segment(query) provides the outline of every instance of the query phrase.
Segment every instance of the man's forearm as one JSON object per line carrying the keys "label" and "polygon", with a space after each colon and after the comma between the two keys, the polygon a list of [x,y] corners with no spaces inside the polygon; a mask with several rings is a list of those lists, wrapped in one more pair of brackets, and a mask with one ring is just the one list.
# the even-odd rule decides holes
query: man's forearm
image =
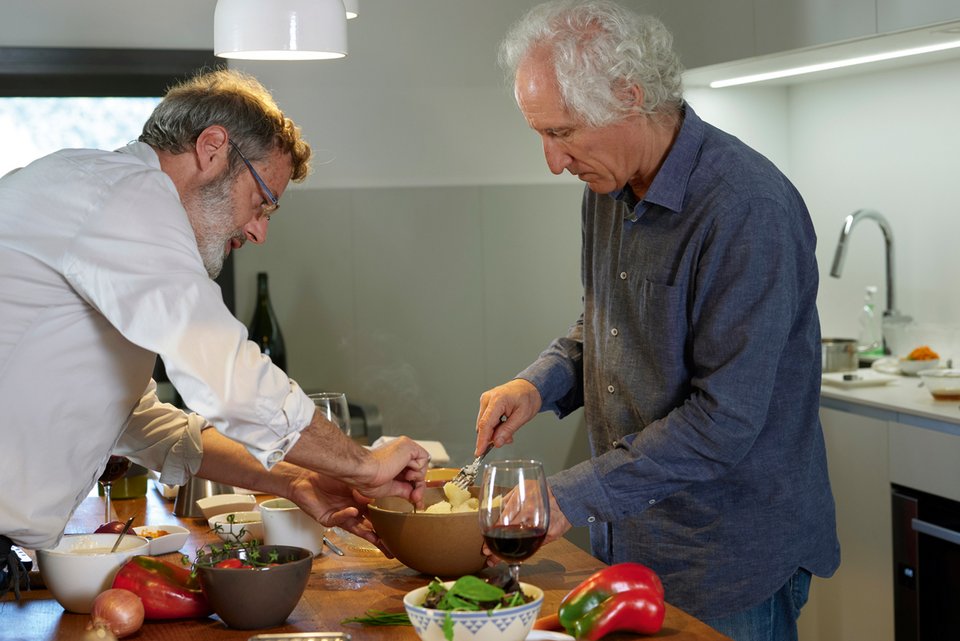
{"label": "man's forearm", "polygon": [[272,473],[264,468],[262,464],[240,444],[222,435],[215,429],[211,427],[203,430],[201,434],[203,446],[203,458],[196,476],[207,479],[280,496],[286,496],[288,488],[283,462],[277,465]]}
{"label": "man's forearm", "polygon": [[365,449],[346,435],[334,424],[316,412],[310,425],[302,431],[299,439],[287,453],[285,460],[296,465],[316,471],[352,484],[358,480],[368,480],[375,472],[376,465]]}

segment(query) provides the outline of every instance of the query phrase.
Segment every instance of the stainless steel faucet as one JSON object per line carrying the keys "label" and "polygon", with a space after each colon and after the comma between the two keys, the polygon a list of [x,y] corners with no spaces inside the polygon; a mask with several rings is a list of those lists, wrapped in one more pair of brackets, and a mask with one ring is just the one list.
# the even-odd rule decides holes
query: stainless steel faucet
{"label": "stainless steel faucet", "polygon": [[846,217],[843,226],[836,249],[830,275],[839,279],[844,263],[849,235],[856,224],[860,221],[866,219],[874,220],[880,227],[884,236],[885,250],[886,282],[886,308],[883,313],[885,325],[900,325],[911,322],[912,318],[902,314],[897,310],[896,305],[894,278],[894,244],[892,228],[886,218],[876,210],[861,209]]}
{"label": "stainless steel faucet", "polygon": [[835,252],[834,258],[830,274],[834,277],[840,278],[846,254],[848,239],[852,230],[862,219],[873,219],[880,227],[884,236],[885,248],[886,280],[886,308],[883,315],[891,315],[896,314],[894,280],[894,242],[892,229],[886,218],[876,210],[861,209],[846,217]]}

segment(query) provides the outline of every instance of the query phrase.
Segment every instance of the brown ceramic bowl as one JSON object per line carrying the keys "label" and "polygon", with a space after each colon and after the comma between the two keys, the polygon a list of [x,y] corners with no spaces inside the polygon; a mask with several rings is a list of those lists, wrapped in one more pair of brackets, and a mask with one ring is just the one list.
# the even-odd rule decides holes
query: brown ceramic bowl
{"label": "brown ceramic bowl", "polygon": [[[383,542],[399,561],[410,568],[432,577],[457,577],[478,572],[485,567],[486,558],[481,551],[483,542],[477,511],[443,514],[414,513],[412,503],[398,497],[386,497],[377,500],[368,506],[368,517]],[[424,501],[425,507],[445,499],[442,488],[429,487],[425,489]],[[479,489],[475,487],[470,490],[474,497],[478,496]]]}
{"label": "brown ceramic bowl", "polygon": [[425,478],[427,487],[441,487],[447,482],[451,481],[459,472],[459,468],[431,468],[427,470]]}
{"label": "brown ceramic bowl", "polygon": [[[228,627],[238,629],[258,629],[279,626],[284,622],[297,605],[306,587],[312,566],[313,554],[303,547],[279,546],[260,546],[260,560],[267,559],[272,551],[277,551],[281,564],[261,569],[229,568],[219,568],[202,565],[210,556],[201,557],[198,564],[198,573],[203,592],[213,610]],[[245,550],[234,550],[228,554],[232,557],[245,558]]]}

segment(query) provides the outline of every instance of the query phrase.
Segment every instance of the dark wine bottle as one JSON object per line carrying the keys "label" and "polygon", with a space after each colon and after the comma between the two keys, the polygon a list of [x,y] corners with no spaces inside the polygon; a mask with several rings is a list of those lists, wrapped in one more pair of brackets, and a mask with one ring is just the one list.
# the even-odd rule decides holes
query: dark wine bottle
{"label": "dark wine bottle", "polygon": [[258,344],[262,352],[270,358],[277,367],[286,371],[286,353],[282,334],[274,311],[271,304],[268,287],[268,276],[266,272],[259,272],[257,276],[258,287],[256,304],[254,314],[249,327],[249,336],[251,340]]}

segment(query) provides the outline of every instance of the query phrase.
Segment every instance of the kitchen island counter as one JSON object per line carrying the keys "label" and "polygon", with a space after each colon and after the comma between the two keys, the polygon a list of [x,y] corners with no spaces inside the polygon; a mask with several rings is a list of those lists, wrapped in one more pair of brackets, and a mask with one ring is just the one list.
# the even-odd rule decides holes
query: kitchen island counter
{"label": "kitchen island counter", "polygon": [[[355,639],[390,641],[418,641],[412,627],[366,627],[340,624],[343,618],[361,616],[369,609],[402,612],[402,596],[410,590],[427,584],[430,579],[375,551],[366,550],[334,538],[344,548],[345,556],[339,557],[327,551],[315,560],[306,592],[284,626],[267,630],[247,631],[229,629],[217,618],[146,623],[131,639],[138,641],[245,640],[258,633],[305,632],[347,632]],[[81,637],[89,616],[65,612],[45,588],[22,593],[22,602],[16,603],[9,594],[0,601],[0,641],[27,640],[34,641],[75,640]],[[523,566],[521,579],[543,589],[545,594],[542,614],[555,612],[563,595],[604,564],[567,541],[562,539],[544,547]],[[180,551],[191,556],[198,545],[218,541],[202,519],[180,519],[172,515],[173,503],[162,498],[152,487],[145,498],[113,501],[118,519],[137,514],[134,525],[179,524],[190,529],[190,538]],[[679,609],[668,605],[664,627],[656,636],[612,635],[609,639],[671,639],[677,641],[721,641],[730,640]],[[97,527],[103,517],[103,499],[89,496],[82,504],[68,526],[67,532],[88,532]],[[176,559],[178,554],[174,553],[161,558]]]}

